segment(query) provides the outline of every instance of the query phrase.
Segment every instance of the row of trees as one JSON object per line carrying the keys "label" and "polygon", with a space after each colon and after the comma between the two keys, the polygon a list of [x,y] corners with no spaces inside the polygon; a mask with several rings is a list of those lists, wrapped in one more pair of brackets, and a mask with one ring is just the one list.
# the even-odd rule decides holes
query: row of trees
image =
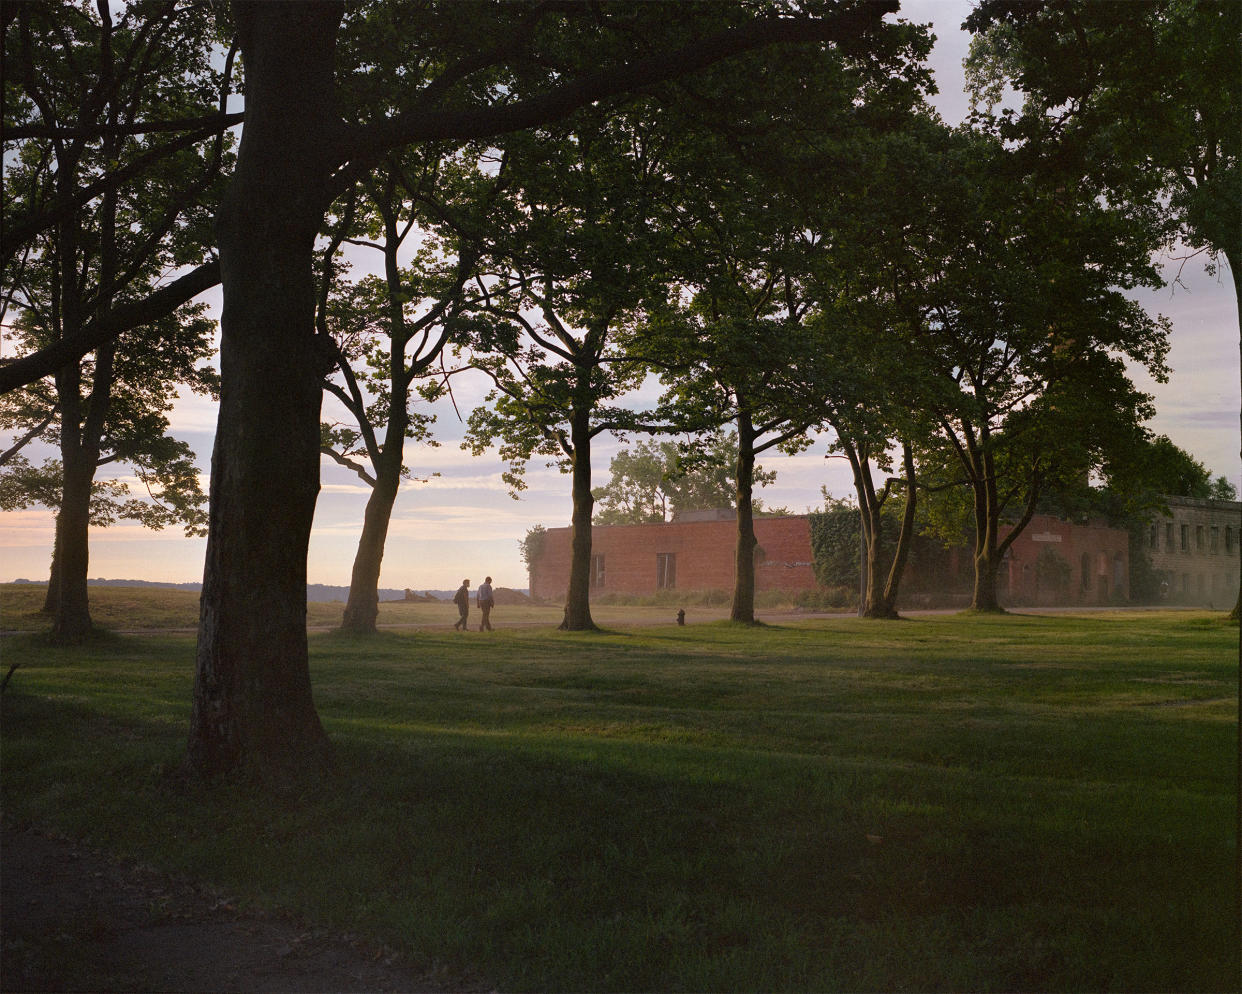
{"label": "row of trees", "polygon": [[[107,417],[118,354],[148,354],[168,380],[216,386],[199,368],[206,330],[186,305],[208,285],[224,283],[219,398],[189,765],[206,774],[250,766],[276,781],[325,764],[331,753],[312,704],[305,641],[305,559],[323,455],[348,466],[372,487],[344,623],[372,628],[384,535],[402,474],[404,442],[428,431],[411,399],[440,396],[460,370],[489,376],[494,393],[470,418],[469,442],[479,453],[498,443],[515,489],[528,459],[553,458],[572,474],[574,558],[563,626],[588,628],[592,441],[601,434],[736,432],[735,498],[739,522],[734,618],[753,620],[753,494],[757,456],[828,430],[852,465],[871,545],[882,548],[880,508],[892,488],[871,478],[898,455],[909,513],[920,486],[968,486],[976,525],[979,607],[995,603],[987,581],[1004,550],[995,526],[1015,501],[1027,509],[1058,480],[1081,476],[1147,411],[1123,372],[1126,359],[1162,376],[1166,331],[1122,292],[1157,282],[1151,251],[1202,210],[1121,182],[1147,164],[1134,154],[1099,169],[1084,149],[1090,125],[1038,133],[1027,117],[978,115],[968,128],[948,129],[925,107],[927,32],[891,19],[897,2],[750,3],[596,4],[259,3],[133,2],[114,25],[108,6],[5,6],[5,118],[6,151],[23,164],[5,179],[6,305],[17,308],[22,357],[0,365],[0,389],[31,407],[13,429],[58,431],[63,450],[57,569],[83,578],[82,609],[62,637],[83,635],[85,540],[67,503],[83,489],[66,453],[93,440],[73,425]],[[1027,38],[1076,38],[1075,4],[983,5],[976,65],[980,91],[1052,57]],[[1203,7],[1230,29],[1228,5],[1168,0],[1146,4],[1138,21],[1154,25]],[[383,275],[354,281],[340,255],[343,245],[370,247]],[[234,153],[228,99],[244,67],[245,125]],[[1094,63],[1073,94],[1081,102],[1114,85]],[[1125,23],[1093,24],[1086,38],[1122,45]],[[640,383],[662,386],[655,404],[627,404]],[[1218,171],[1237,152],[1222,144],[1210,167]],[[72,401],[86,368],[97,384]],[[325,389],[340,417],[320,416]]]}

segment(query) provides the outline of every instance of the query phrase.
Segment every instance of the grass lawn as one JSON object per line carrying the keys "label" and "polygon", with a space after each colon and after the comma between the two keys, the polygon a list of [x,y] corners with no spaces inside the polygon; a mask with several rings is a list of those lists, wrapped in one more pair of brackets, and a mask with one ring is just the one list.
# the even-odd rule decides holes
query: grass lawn
{"label": "grass lawn", "polygon": [[[98,627],[115,631],[142,629],[196,629],[199,616],[199,593],[190,591],[159,588],[93,586],[89,591],[92,620]],[[41,613],[47,586],[40,584],[0,584],[0,632],[46,630],[51,620]],[[459,614],[451,602],[429,603],[396,601],[380,603],[378,621],[380,627],[414,627],[451,629]],[[672,622],[677,607],[653,607],[592,605],[593,618],[600,626]],[[496,626],[559,624],[564,610],[560,606],[531,604],[515,606],[503,605],[493,610],[492,621]],[[315,629],[339,627],[345,604],[336,601],[308,603],[308,626]],[[689,607],[687,612],[690,624],[728,618],[728,605],[717,607]],[[477,628],[480,614],[472,602],[470,621]]]}
{"label": "grass lawn", "polygon": [[374,936],[424,963],[477,971],[502,990],[1233,990],[1237,984],[1236,873],[1238,630],[1217,614],[1144,612],[1043,617],[927,617],[898,623],[827,619],[756,629],[720,624],[623,628],[590,636],[531,626],[461,637],[448,628],[391,630],[363,640],[329,632],[310,636],[316,703],[339,752],[337,773],[313,794],[270,800],[236,783],[206,788],[173,777],[187,735],[194,642],[186,635],[104,636],[82,650],[53,650],[31,635],[0,641],[4,665],[21,662],[3,699],[1,782],[5,818],[33,822],[213,883],[255,904],[293,908],[318,922]]}

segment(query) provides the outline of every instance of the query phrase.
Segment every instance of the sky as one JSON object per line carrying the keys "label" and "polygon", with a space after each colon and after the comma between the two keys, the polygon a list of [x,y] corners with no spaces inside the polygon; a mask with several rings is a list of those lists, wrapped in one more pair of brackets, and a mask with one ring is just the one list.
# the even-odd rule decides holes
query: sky
{"label": "sky", "polygon": [[[403,485],[392,518],[380,581],[382,588],[451,590],[468,576],[474,585],[490,574],[497,586],[524,588],[528,584],[518,545],[530,527],[567,527],[571,510],[569,478],[535,460],[527,471],[527,488],[515,502],[500,475],[505,467],[495,450],[476,458],[459,447],[465,429],[449,403],[436,406],[438,447],[408,444],[405,459],[416,478]],[[1135,383],[1155,397],[1157,414],[1148,426],[1190,452],[1215,475],[1226,475],[1237,484],[1242,476],[1239,454],[1239,386],[1238,315],[1229,273],[1206,274],[1202,257],[1185,261],[1170,256],[1162,261],[1170,286],[1138,297],[1149,312],[1162,314],[1172,321],[1169,383],[1157,385],[1140,372]],[[201,581],[206,539],[187,538],[177,527],[156,532],[125,522],[91,532],[90,577],[176,582]],[[325,458],[308,560],[308,582],[347,587],[368,493],[364,482]],[[901,16],[917,23],[931,22],[938,41],[930,58],[940,92],[932,101],[946,121],[959,122],[968,108],[961,66],[969,40],[959,27],[972,6],[968,0],[904,0]],[[758,493],[766,505],[801,513],[822,505],[821,487],[839,498],[852,494],[849,468],[840,458],[826,458],[823,442],[795,457],[765,453],[760,464],[777,473],[776,483]],[[46,579],[53,539],[53,512],[35,509],[0,513],[0,581]],[[206,491],[216,416],[213,402],[187,395],[175,407],[172,432],[195,450]],[[454,385],[456,404],[464,417],[485,398],[487,383],[462,377]],[[594,485],[607,483],[609,460],[623,445],[601,435],[593,451]],[[218,315],[219,288],[202,297]],[[130,480],[139,493],[141,485],[121,468],[111,475]],[[368,264],[359,257],[355,273]]]}

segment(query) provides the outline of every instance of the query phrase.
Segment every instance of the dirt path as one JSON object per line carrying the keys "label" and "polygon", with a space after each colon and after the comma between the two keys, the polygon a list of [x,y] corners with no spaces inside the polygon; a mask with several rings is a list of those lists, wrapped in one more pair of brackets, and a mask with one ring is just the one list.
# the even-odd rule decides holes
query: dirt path
{"label": "dirt path", "polygon": [[379,992],[488,990],[475,980],[417,972],[390,952],[354,937],[315,929],[293,919],[238,911],[226,896],[187,880],[180,880],[67,841],[5,824],[0,832],[0,987],[1,991],[182,992]]}

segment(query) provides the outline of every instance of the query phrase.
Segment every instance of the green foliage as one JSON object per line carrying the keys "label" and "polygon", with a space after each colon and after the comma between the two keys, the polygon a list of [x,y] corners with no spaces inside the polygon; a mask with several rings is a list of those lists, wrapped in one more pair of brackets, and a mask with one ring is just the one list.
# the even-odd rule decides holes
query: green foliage
{"label": "green foliage", "polygon": [[667,229],[656,220],[656,198],[665,174],[664,148],[670,137],[653,118],[636,111],[611,115],[583,114],[570,127],[507,137],[503,143],[506,189],[488,216],[488,246],[484,276],[488,291],[471,306],[472,320],[460,345],[471,365],[489,375],[495,388],[469,418],[465,446],[478,455],[495,445],[508,466],[503,476],[514,496],[522,489],[526,462],[539,456],[567,472],[576,459],[588,459],[592,440],[605,431],[623,432],[644,425],[646,418],[625,406],[625,395],[640,385],[647,371],[634,352],[634,341],[645,303],[659,287]]}
{"label": "green foliage", "polygon": [[1140,0],[1120,6],[1080,0],[1019,6],[1003,0],[985,0],[966,22],[974,32],[968,75],[992,103],[1003,85],[1014,85],[1025,98],[1020,113],[1007,113],[999,131],[1008,140],[1067,175],[1088,176],[1115,198],[1145,202],[1170,220],[1169,236],[1229,257],[1236,282],[1242,236],[1237,221],[1242,200],[1242,97],[1242,65],[1238,58],[1238,40],[1242,35],[1242,6],[1229,0]]}
{"label": "green foliage", "polygon": [[[614,456],[610,463],[611,479],[607,485],[592,491],[596,504],[594,519],[597,524],[606,525],[664,522],[677,512],[732,507],[736,502],[737,434],[716,432],[687,442],[641,441]],[[777,473],[755,466],[753,473],[754,486],[766,486],[774,482]],[[765,509],[761,500],[751,499],[755,513],[789,513],[783,509]]]}
{"label": "green foliage", "polygon": [[[80,128],[71,135],[23,137],[5,151],[4,231],[24,232],[25,240],[5,242],[3,308],[18,354],[33,353],[79,335],[90,321],[153,296],[171,270],[203,262],[211,242],[213,214],[231,156],[232,137],[207,128],[196,143],[127,127],[136,120],[211,117],[227,89],[225,76],[215,63],[218,36],[212,10],[191,4],[176,12],[150,4],[129,4],[116,11],[84,3],[23,6],[5,35],[5,129]],[[7,506],[36,503],[58,508],[65,499],[46,490],[58,477],[89,478],[103,465],[122,462],[132,466],[151,499],[143,500],[115,479],[80,492],[96,525],[127,517],[153,528],[180,521],[191,535],[204,532],[204,500],[189,447],[167,435],[178,388],[216,394],[219,377],[204,363],[213,352],[214,323],[205,317],[205,305],[184,305],[169,313],[150,312],[146,320],[62,369],[55,378],[7,392],[0,401],[0,427],[28,443],[37,438],[60,446],[62,462],[9,468],[5,484]]]}
{"label": "green foliage", "polygon": [[1218,500],[1233,501],[1237,500],[1238,496],[1238,490],[1234,483],[1226,477],[1222,475],[1217,477],[1213,480],[1208,494],[1209,498]]}
{"label": "green foliage", "polygon": [[535,525],[528,530],[524,538],[519,543],[521,556],[529,571],[534,568],[535,564],[541,559],[544,553],[546,542],[546,529],[541,525]]}
{"label": "green foliage", "polygon": [[857,507],[842,503],[825,511],[811,513],[808,517],[813,568],[817,582],[822,586],[836,586],[849,588],[857,591],[860,580],[861,561],[860,556],[861,526]]}

